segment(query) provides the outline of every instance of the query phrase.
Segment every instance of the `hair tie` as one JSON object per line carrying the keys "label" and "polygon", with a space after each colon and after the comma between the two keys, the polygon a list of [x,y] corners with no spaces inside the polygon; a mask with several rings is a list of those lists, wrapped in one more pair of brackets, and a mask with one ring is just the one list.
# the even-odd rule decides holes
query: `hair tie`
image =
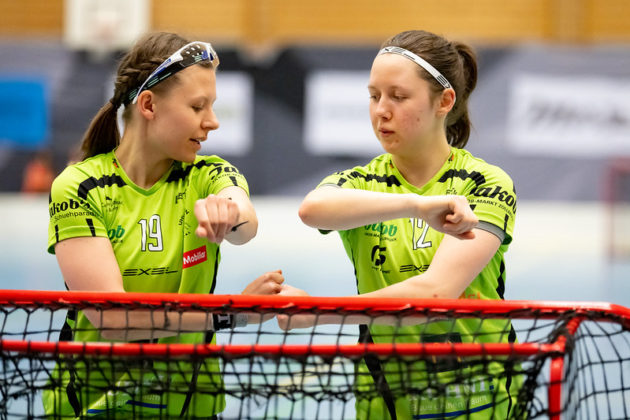
{"label": "hair tie", "polygon": [[112,105],[115,110],[116,110],[121,106],[115,100],[115,96],[113,96],[109,101]]}

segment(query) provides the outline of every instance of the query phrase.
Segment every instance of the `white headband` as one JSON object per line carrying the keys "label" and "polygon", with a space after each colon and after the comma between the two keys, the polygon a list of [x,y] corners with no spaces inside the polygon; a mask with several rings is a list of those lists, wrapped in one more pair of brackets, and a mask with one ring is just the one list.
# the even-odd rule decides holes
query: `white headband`
{"label": "white headband", "polygon": [[452,86],[448,80],[435,68],[425,60],[412,52],[402,48],[394,46],[389,46],[380,50],[377,55],[380,55],[388,53],[398,54],[403,56],[413,61],[432,75],[445,89],[452,88]]}

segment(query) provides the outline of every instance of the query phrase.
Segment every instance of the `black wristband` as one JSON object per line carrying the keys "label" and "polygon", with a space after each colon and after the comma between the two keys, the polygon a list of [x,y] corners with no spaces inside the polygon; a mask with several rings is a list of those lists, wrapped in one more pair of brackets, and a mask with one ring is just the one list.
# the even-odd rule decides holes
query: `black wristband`
{"label": "black wristband", "polygon": [[213,320],[214,332],[222,329],[234,328],[234,314],[218,314],[214,313],[213,316]]}

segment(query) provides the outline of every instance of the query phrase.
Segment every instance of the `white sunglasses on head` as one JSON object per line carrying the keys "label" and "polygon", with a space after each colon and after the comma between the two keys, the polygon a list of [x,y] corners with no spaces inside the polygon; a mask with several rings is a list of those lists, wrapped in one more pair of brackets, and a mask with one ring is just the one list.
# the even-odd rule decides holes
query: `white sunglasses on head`
{"label": "white sunglasses on head", "polygon": [[203,61],[209,61],[216,68],[219,64],[219,59],[217,54],[210,43],[195,41],[181,47],[157,67],[137,89],[130,92],[129,97],[131,103],[136,103],[139,95],[142,91],[149,89],[170,76],[188,67]]}

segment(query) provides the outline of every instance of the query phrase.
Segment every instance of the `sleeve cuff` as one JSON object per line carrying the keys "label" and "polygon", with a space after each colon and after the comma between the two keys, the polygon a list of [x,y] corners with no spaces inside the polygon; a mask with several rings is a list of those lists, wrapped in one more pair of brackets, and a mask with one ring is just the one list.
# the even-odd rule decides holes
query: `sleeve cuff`
{"label": "sleeve cuff", "polygon": [[501,243],[503,243],[505,239],[506,235],[506,234],[502,229],[491,223],[483,221],[480,221],[476,228],[489,232],[493,234],[499,238]]}

